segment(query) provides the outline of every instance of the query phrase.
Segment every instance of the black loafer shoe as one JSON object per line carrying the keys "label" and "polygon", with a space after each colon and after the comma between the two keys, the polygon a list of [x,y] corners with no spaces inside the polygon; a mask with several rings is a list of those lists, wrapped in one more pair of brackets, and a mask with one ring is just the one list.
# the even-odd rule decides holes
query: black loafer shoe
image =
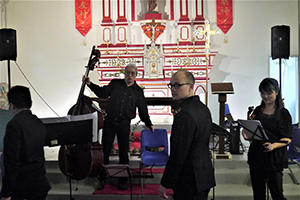
{"label": "black loafer shoe", "polygon": [[127,190],[127,186],[126,182],[119,182],[119,190]]}
{"label": "black loafer shoe", "polygon": [[105,187],[105,180],[99,180],[98,187],[97,185],[97,190],[103,190]]}

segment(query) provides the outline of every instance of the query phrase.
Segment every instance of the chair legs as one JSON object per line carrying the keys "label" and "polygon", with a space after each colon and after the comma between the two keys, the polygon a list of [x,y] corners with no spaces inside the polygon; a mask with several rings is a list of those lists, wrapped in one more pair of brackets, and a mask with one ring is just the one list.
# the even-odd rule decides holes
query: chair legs
{"label": "chair legs", "polygon": [[131,193],[130,192],[131,196],[131,200],[132,200],[132,178],[129,178],[130,184],[130,191]]}
{"label": "chair legs", "polygon": [[141,180],[140,178],[141,182],[140,180],[141,186],[141,196],[143,199],[143,186],[144,182],[143,173],[143,164],[141,161],[140,164],[139,169],[140,167],[139,171],[140,169],[140,174]]}
{"label": "chair legs", "polygon": [[[288,169],[290,172],[291,177],[294,183],[294,184],[299,185],[299,183],[292,170],[288,164]],[[296,164],[299,168],[300,170],[300,164],[297,162],[290,159],[289,162]]]}
{"label": "chair legs", "polygon": [[152,170],[152,169],[155,164],[151,165],[153,166],[148,166],[150,171],[150,174],[144,174],[143,169],[143,167],[148,167],[146,166],[141,162],[140,163],[139,170],[140,174],[139,175],[141,187],[141,196],[143,199],[143,194],[144,178],[146,179],[149,178],[154,178],[154,176]]}
{"label": "chair legs", "polygon": [[294,184],[299,185],[299,183],[294,174],[290,167],[288,165],[288,168],[290,172],[291,177],[294,183]]}

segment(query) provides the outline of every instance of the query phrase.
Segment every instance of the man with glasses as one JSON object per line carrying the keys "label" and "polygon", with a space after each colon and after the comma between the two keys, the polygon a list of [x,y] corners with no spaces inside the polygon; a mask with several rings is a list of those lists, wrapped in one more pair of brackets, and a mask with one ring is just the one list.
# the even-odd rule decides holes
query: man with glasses
{"label": "man with glasses", "polygon": [[195,82],[195,80],[191,72],[184,70],[178,70],[172,77],[168,86],[171,90],[173,99],[179,101],[179,111],[174,117],[174,121],[172,127],[170,142],[170,156],[165,168],[165,169],[158,192],[160,197],[166,199],[168,198],[166,192],[168,188],[172,188],[174,195],[174,200],[180,200],[184,199],[189,200],[207,200],[209,191],[215,184],[214,170],[212,166],[209,149],[209,144],[210,132],[212,121],[211,115],[209,109],[200,101],[199,96],[194,95],[193,91]]}
{"label": "man with glasses", "polygon": [[[147,105],[142,88],[135,81],[138,71],[135,64],[128,64],[125,68],[125,79],[114,79],[107,85],[101,87],[91,82],[89,78],[84,76],[83,79],[91,90],[100,98],[110,98],[109,102],[105,109],[107,116],[105,117],[103,130],[102,141],[104,157],[104,164],[109,164],[109,157],[115,136],[117,136],[119,151],[119,164],[129,164],[128,152],[129,150],[129,139],[131,118],[132,119],[136,117],[136,108],[138,108],[139,117],[145,124],[149,128],[154,132],[154,127],[150,119],[148,112]],[[119,178],[119,190],[127,190],[127,178]],[[105,173],[102,173],[99,179],[100,181],[98,189],[104,189],[105,183]]]}

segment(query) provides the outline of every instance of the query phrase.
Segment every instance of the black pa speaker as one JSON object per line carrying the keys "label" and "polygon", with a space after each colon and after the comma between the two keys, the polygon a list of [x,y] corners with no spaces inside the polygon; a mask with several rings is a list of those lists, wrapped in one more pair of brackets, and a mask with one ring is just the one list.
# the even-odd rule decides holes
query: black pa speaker
{"label": "black pa speaker", "polygon": [[7,60],[12,60],[16,61],[17,54],[16,37],[16,30],[12,29],[0,29],[0,61]]}
{"label": "black pa speaker", "polygon": [[233,154],[240,154],[240,148],[239,150],[240,144],[240,125],[236,122],[238,121],[232,121],[231,125],[230,126],[230,153]]}
{"label": "black pa speaker", "polygon": [[271,39],[272,37],[271,44],[271,51],[272,59],[281,58],[283,58],[288,59],[290,54],[290,27],[288,26],[283,25],[281,26],[275,26],[271,28]]}

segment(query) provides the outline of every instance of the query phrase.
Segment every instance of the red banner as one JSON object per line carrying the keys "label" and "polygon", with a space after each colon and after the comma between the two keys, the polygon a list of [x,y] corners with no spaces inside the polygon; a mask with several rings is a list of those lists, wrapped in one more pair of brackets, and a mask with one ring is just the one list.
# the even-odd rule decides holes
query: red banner
{"label": "red banner", "polygon": [[225,35],[231,27],[232,27],[233,23],[232,4],[232,0],[217,0],[216,4],[217,6],[217,26],[222,30]]}
{"label": "red banner", "polygon": [[75,11],[76,29],[84,36],[85,36],[91,28],[91,0],[75,0]]}

